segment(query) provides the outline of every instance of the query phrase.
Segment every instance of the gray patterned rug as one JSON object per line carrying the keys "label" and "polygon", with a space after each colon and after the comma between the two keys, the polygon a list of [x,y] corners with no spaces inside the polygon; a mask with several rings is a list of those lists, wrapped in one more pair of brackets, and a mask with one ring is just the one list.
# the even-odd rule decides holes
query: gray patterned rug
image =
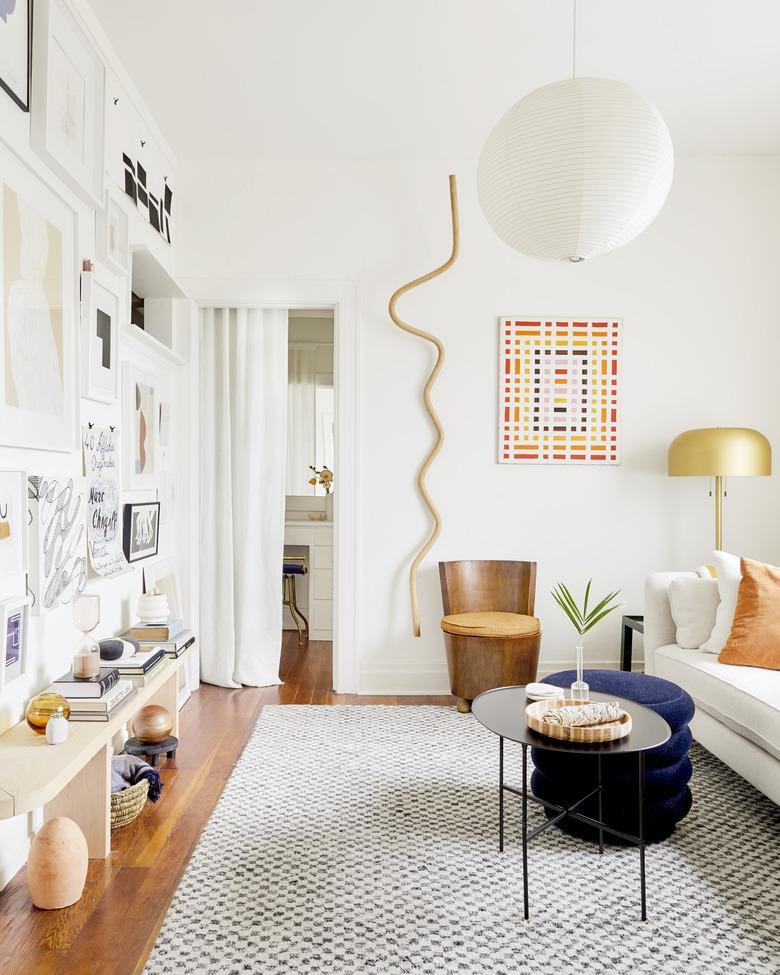
{"label": "gray patterned rug", "polygon": [[[497,851],[497,740],[471,717],[436,707],[277,706],[266,707],[183,876],[146,969],[148,975],[192,973],[286,975],[385,973],[532,975],[667,973],[778,975],[780,966],[780,810],[701,748],[694,748],[693,811],[668,842],[648,849],[648,923],[638,921],[638,856],[635,850],[609,848],[600,859],[596,849],[550,829],[529,847],[531,920],[523,923],[518,805],[509,809],[510,844],[502,856]],[[508,744],[508,771],[517,779],[519,747]],[[540,821],[543,813],[533,804],[533,822]]]}

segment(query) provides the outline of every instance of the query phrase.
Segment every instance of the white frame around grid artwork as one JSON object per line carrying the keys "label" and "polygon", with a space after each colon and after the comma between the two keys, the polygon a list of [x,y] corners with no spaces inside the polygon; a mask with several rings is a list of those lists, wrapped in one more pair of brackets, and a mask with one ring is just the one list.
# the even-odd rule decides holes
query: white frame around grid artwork
{"label": "white frame around grid artwork", "polygon": [[[621,422],[622,418],[621,402],[622,370],[621,359],[623,320],[615,316],[563,316],[515,315],[500,317],[498,333],[498,412],[497,463],[508,465],[520,464],[618,466],[621,462],[622,440]],[[610,438],[603,457],[592,448],[589,436],[582,448],[574,456],[568,437],[572,431],[560,431],[567,436],[564,456],[541,456],[543,447],[533,448],[525,456],[505,456],[512,448],[507,448],[506,437],[511,434],[509,427],[518,428],[523,420],[507,420],[505,414],[507,406],[506,365],[508,353],[506,329],[508,325],[515,327],[519,323],[529,323],[543,331],[545,327],[555,327],[548,323],[565,323],[570,330],[575,326],[590,331],[593,327],[600,328],[605,322],[607,328],[612,330],[611,340],[614,344],[607,354],[616,364],[614,378],[608,373],[606,383],[614,386],[614,394],[609,405],[616,410],[615,420],[609,419],[603,422],[603,426],[615,426],[605,434]],[[522,397],[527,379],[523,374],[514,383],[514,392]],[[573,393],[567,383],[565,397],[569,399],[567,406],[571,406]],[[542,430],[532,432],[534,437],[554,432]],[[587,410],[593,409],[588,392]],[[575,361],[571,352],[566,358],[570,363]],[[533,449],[538,449],[539,453],[533,457]],[[532,341],[530,335],[525,342]]]}

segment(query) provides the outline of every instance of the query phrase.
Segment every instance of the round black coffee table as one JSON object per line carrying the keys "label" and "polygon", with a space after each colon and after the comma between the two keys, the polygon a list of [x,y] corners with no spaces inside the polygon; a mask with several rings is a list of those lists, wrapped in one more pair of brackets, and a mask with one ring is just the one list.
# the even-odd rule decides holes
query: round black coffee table
{"label": "round black coffee table", "polygon": [[[587,744],[552,739],[534,731],[526,724],[525,707],[531,702],[527,699],[525,686],[513,686],[493,689],[480,695],[473,701],[472,712],[480,723],[499,737],[499,851],[504,850],[504,793],[508,792],[522,797],[522,834],[524,918],[529,918],[527,851],[528,842],[568,816],[599,829],[599,853],[604,852],[603,835],[605,831],[639,847],[640,867],[641,920],[646,921],[644,800],[645,782],[645,752],[666,742],[671,737],[671,729],[665,720],[652,710],[633,701],[607,694],[591,692],[591,701],[617,701],[632,717],[632,731],[624,738],[611,742]],[[530,799],[556,814],[528,833],[527,824],[527,752],[529,747],[594,756],[598,767],[597,788],[566,807],[530,795]],[[638,755],[637,797],[639,817],[639,830],[636,836],[613,829],[602,821],[602,787],[601,766],[602,756],[632,753]],[[504,739],[520,743],[522,747],[522,789],[504,783]],[[593,796],[598,796],[599,814],[597,819],[578,812],[579,807]]]}

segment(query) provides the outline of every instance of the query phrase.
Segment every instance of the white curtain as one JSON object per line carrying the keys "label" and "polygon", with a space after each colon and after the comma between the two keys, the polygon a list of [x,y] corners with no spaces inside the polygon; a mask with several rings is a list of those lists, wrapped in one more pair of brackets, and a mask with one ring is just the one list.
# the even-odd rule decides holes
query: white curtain
{"label": "white curtain", "polygon": [[315,492],[307,482],[312,475],[308,465],[315,464],[315,395],[316,345],[312,343],[289,343],[287,433],[287,495],[307,495]]}
{"label": "white curtain", "polygon": [[201,612],[200,619],[201,677],[205,682],[227,687],[278,685],[282,631],[282,572],[285,496],[287,384],[287,311],[252,308],[207,308],[202,311],[200,356],[201,512]]}

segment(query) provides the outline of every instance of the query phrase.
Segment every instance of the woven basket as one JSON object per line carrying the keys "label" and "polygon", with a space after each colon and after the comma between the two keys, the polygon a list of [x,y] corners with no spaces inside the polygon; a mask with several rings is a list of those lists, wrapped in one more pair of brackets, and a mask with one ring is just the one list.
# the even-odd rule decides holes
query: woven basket
{"label": "woven basket", "polygon": [[529,727],[545,736],[561,740],[585,743],[606,742],[621,739],[630,733],[632,725],[631,715],[625,712],[619,720],[591,726],[569,727],[543,722],[542,717],[545,711],[566,705],[581,704],[581,701],[565,700],[558,699],[534,702],[526,707],[526,719]]}
{"label": "woven basket", "polygon": [[136,818],[142,811],[146,803],[149,789],[149,783],[148,779],[143,779],[134,785],[122,791],[111,793],[110,816],[110,824],[112,829],[126,825]]}

